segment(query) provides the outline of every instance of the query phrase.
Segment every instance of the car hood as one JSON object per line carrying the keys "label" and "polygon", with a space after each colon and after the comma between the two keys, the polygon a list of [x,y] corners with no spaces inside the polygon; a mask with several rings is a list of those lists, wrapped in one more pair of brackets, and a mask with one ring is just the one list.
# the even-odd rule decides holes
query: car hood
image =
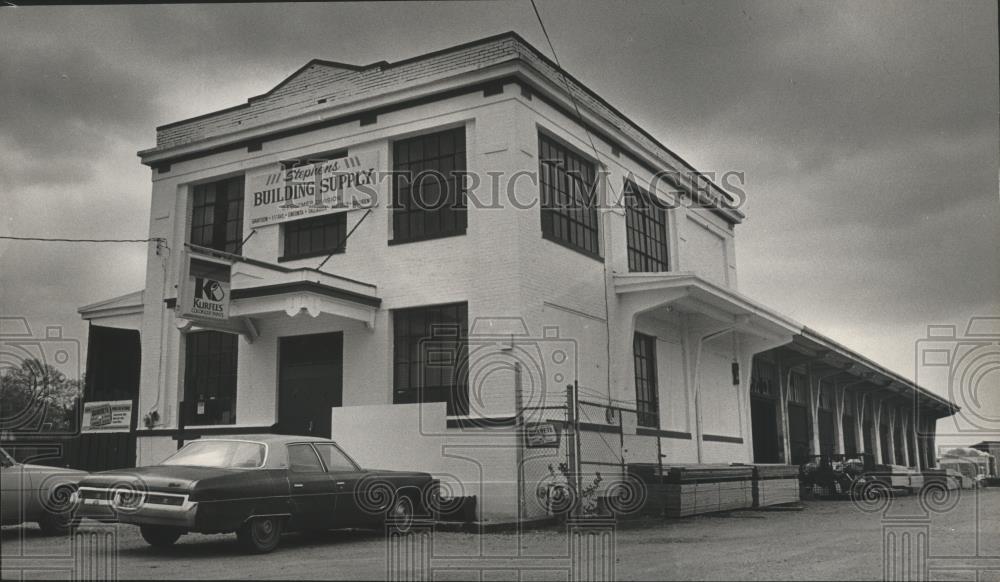
{"label": "car hood", "polygon": [[89,474],[85,471],[61,467],[55,467],[42,465],[28,464],[22,464],[21,466],[25,470],[34,473],[41,473],[51,475],[57,475],[69,477],[82,477]]}
{"label": "car hood", "polygon": [[198,481],[233,474],[234,470],[217,468],[165,465],[143,467],[105,471],[92,474],[80,482],[81,487],[97,487],[130,486],[142,490],[173,491],[190,490]]}

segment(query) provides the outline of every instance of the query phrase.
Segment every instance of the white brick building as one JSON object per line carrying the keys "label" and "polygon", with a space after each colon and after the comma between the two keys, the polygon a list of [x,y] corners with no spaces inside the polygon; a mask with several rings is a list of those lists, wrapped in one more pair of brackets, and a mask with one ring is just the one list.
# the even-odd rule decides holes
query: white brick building
{"label": "white brick building", "polygon": [[[476,496],[483,521],[544,516],[535,494],[550,465],[566,459],[566,439],[556,448],[525,448],[513,429],[519,410],[527,423],[565,419],[566,385],[578,382],[583,428],[580,445],[584,473],[617,476],[625,463],[791,462],[803,452],[871,448],[881,457],[885,438],[896,463],[917,466],[937,417],[953,413],[952,405],[736,291],[735,228],[745,217],[720,187],[693,182],[690,166],[511,32],[396,63],[357,66],[314,60],[267,93],[236,107],[159,127],[155,147],[138,153],[153,171],[150,236],[166,242],[150,245],[144,292],[80,309],[91,324],[140,330],[142,358],[136,409],[136,464],[157,462],[184,440],[202,435],[281,431],[331,434],[366,465],[427,470],[438,474],[455,495]],[[432,210],[413,209],[404,186],[386,178],[374,189],[377,205],[256,227],[249,218],[259,177],[282,167],[343,157],[372,163],[379,174],[410,169],[466,170],[480,180],[457,195],[465,203]],[[221,265],[230,286],[226,320],[179,316],[190,260],[205,277]],[[545,200],[580,182],[594,182],[599,204],[566,209]],[[465,340],[437,336],[437,347],[456,348],[469,365],[452,368],[421,337],[455,328]],[[566,169],[579,170],[579,180],[565,178]],[[642,202],[653,195],[667,208]],[[653,180],[658,172],[678,178]]]}

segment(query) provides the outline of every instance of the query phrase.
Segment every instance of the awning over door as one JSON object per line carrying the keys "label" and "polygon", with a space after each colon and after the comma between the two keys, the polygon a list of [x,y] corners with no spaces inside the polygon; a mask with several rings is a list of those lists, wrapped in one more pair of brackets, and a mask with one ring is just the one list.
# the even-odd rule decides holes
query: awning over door
{"label": "awning over door", "polygon": [[[332,274],[312,268],[292,268],[189,245],[193,257],[202,254],[217,260],[222,259],[229,262],[229,282],[231,286],[227,319],[223,321],[190,320],[178,317],[176,325],[181,330],[212,329],[242,334],[252,341],[257,337],[256,319],[267,317],[295,317],[305,313],[314,318],[324,314],[364,324],[367,328],[373,328],[381,302],[375,285]],[[176,299],[167,300],[168,306],[176,303]]]}

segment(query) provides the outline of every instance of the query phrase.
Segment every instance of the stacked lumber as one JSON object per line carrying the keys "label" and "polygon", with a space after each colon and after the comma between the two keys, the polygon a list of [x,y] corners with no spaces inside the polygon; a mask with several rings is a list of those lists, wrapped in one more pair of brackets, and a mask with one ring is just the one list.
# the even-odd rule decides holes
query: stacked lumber
{"label": "stacked lumber", "polygon": [[888,481],[891,488],[896,489],[904,489],[910,487],[909,469],[906,467],[898,465],[883,465],[881,469],[886,475]]}
{"label": "stacked lumber", "polygon": [[800,501],[800,486],[798,476],[798,467],[786,465],[762,464],[753,466],[753,506],[758,508],[791,503],[796,503]]}
{"label": "stacked lumber", "polygon": [[688,465],[670,467],[663,478],[664,514],[670,517],[682,517],[707,513],[748,508],[753,506],[753,468],[746,466]]}
{"label": "stacked lumber", "polygon": [[933,484],[940,484],[945,486],[949,490],[957,489],[960,485],[960,480],[956,479],[952,472],[944,469],[938,469],[925,469],[923,472],[923,478],[924,486],[929,486]]}

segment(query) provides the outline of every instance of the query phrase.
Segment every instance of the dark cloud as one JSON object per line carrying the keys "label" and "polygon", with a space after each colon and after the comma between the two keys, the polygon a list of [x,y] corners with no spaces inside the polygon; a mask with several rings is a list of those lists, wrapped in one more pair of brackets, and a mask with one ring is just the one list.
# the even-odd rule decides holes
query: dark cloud
{"label": "dark cloud", "polygon": [[[912,344],[927,324],[962,323],[968,316],[1000,312],[1000,215],[997,192],[998,148],[997,8],[995,2],[762,0],[751,2],[576,2],[540,0],[538,5],[565,68],[703,171],[745,171],[750,199],[747,223],[737,228],[740,290],[906,373],[912,368]],[[0,101],[0,195],[4,210],[0,232],[143,237],[148,221],[149,172],[136,161],[134,151],[153,145],[155,125],[233,105],[268,89],[313,57],[358,64],[399,59],[511,29],[549,53],[529,3],[518,2],[438,3],[58,7],[5,10],[0,25]],[[3,312],[47,314],[79,329],[74,309],[82,304],[142,287],[142,248],[90,249],[72,255],[63,248],[1,244]]]}

